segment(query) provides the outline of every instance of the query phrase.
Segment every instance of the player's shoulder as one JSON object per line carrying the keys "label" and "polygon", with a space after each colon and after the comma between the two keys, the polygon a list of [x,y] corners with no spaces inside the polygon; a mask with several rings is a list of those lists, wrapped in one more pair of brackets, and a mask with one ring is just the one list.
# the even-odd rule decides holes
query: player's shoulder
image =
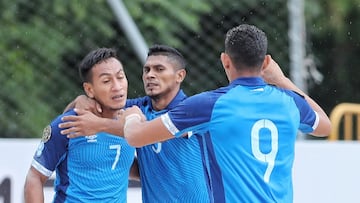
{"label": "player's shoulder", "polygon": [[267,85],[268,87],[276,89],[279,91],[284,93],[291,97],[299,98],[304,99],[304,95],[301,94],[295,91],[279,87],[278,87],[274,85]]}
{"label": "player's shoulder", "polygon": [[149,96],[143,96],[145,97],[141,97],[130,99],[128,99],[127,98],[126,103],[125,107],[130,107],[135,105],[139,107],[146,106],[151,104],[151,100]]}
{"label": "player's shoulder", "polygon": [[304,95],[301,94],[295,91],[287,89],[276,87],[275,86],[272,88],[275,88],[283,93],[292,99],[298,108],[298,109],[302,109],[305,106],[309,106],[307,107],[311,108],[308,103],[305,99]]}
{"label": "player's shoulder", "polygon": [[[77,115],[73,108],[59,115],[54,118],[44,129],[44,132],[46,129],[50,129],[52,135],[53,134],[60,134],[61,128],[59,128],[59,124],[63,122],[62,119],[64,116]],[[65,135],[64,137],[66,137]]]}
{"label": "player's shoulder", "polygon": [[62,119],[62,117],[67,116],[73,115],[77,115],[75,111],[73,110],[75,109],[71,109],[67,111],[62,114],[59,115],[54,118],[51,122],[51,124],[58,124],[62,122],[63,122]]}
{"label": "player's shoulder", "polygon": [[207,91],[188,97],[182,101],[176,106],[179,107],[183,110],[193,112],[198,112],[211,111],[216,102],[220,97],[223,94],[219,94],[216,90],[211,90],[213,91]]}

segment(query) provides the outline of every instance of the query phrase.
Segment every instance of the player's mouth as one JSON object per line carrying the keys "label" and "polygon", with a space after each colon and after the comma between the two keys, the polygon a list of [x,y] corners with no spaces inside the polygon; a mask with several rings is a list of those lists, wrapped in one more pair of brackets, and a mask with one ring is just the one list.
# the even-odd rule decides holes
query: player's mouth
{"label": "player's mouth", "polygon": [[122,101],[124,99],[125,95],[116,95],[112,97],[112,100],[118,101]]}
{"label": "player's mouth", "polygon": [[153,88],[158,86],[158,84],[154,83],[147,83],[146,86],[146,88]]}

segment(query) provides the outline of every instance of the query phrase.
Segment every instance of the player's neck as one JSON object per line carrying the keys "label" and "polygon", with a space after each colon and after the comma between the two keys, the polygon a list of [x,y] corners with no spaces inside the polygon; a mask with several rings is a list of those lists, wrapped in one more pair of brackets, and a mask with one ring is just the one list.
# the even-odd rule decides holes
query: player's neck
{"label": "player's neck", "polygon": [[231,72],[228,76],[229,81],[232,82],[234,80],[239,79],[237,78],[248,77],[261,77],[260,72],[261,71],[249,71],[247,70],[237,71],[234,69],[236,71]]}
{"label": "player's neck", "polygon": [[104,108],[102,114],[101,112],[101,117],[106,118],[113,119],[117,118],[117,117],[119,110],[114,110],[110,109],[106,110]]}
{"label": "player's neck", "polygon": [[159,95],[155,97],[151,97],[152,107],[154,110],[159,111],[165,109],[176,96],[179,90],[175,91],[172,91],[162,95]]}
{"label": "player's neck", "polygon": [[162,110],[166,108],[170,102],[171,101],[167,101],[169,100],[162,97],[160,98],[156,98],[151,100],[152,102],[152,108],[157,111]]}

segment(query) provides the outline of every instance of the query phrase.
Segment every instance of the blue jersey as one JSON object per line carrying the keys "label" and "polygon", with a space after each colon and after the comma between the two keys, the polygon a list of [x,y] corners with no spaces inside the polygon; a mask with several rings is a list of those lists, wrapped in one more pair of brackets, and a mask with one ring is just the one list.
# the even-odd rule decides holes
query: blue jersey
{"label": "blue jersey", "polygon": [[[159,143],[144,146],[136,149],[139,166],[141,184],[142,186],[142,196],[143,202],[192,202],[211,202],[207,177],[207,173],[204,169],[203,164],[203,159],[200,148],[202,146],[197,137],[174,139]],[[167,108],[161,111],[156,111],[152,108],[151,99],[147,96],[136,99],[128,100],[127,106],[135,105],[139,106],[148,119],[151,120],[165,113],[169,110],[175,107],[178,103],[186,98],[185,94],[180,90],[177,95],[167,107]]]}
{"label": "blue jersey", "polygon": [[317,126],[319,118],[303,97],[293,92],[265,84],[263,79],[256,78],[240,78],[232,82],[229,86],[206,92],[190,97],[179,104],[176,108],[161,116],[164,124],[174,136],[179,137],[186,132],[194,135],[203,137],[206,141],[206,146],[203,151],[208,154],[209,162],[210,180],[215,202],[293,202],[292,179],[292,168],[294,157],[294,147],[298,129],[305,133],[312,132]]}
{"label": "blue jersey", "polygon": [[49,177],[56,170],[54,202],[58,203],[63,202],[117,202],[126,202],[129,172],[134,158],[135,148],[129,146],[125,139],[120,137],[101,132],[95,135],[70,139],[60,133],[60,130],[57,125],[62,122],[61,119],[64,115],[75,115],[75,111],[71,110],[53,120],[49,126],[45,128],[42,140],[33,158],[32,166],[44,175]]}

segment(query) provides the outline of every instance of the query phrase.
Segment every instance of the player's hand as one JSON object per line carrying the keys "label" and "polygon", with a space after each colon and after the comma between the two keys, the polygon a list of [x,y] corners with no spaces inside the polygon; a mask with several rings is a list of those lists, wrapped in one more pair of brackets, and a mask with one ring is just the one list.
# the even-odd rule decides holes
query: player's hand
{"label": "player's hand", "polygon": [[61,117],[63,122],[59,124],[59,128],[61,128],[64,130],[61,130],[61,134],[65,135],[69,138],[73,138],[81,136],[86,136],[93,135],[101,131],[101,125],[102,118],[97,116],[91,112],[86,110],[80,109],[75,109],[75,110],[78,115],[73,115]]}
{"label": "player's hand", "polygon": [[146,117],[145,116],[142,112],[138,106],[131,106],[133,107],[126,108],[126,110],[121,111],[121,112],[118,116],[118,120],[120,120],[122,124],[123,122],[125,125],[126,119],[126,117],[132,114],[138,114],[140,116],[141,120],[141,122],[146,121]]}
{"label": "player's hand", "polygon": [[123,111],[122,115],[125,119],[126,117],[127,116],[133,114],[137,114],[141,117],[141,121],[146,121],[146,117],[145,116],[142,112],[138,106],[133,106],[131,107],[130,107],[126,109],[124,110],[126,111]]}
{"label": "player's hand", "polygon": [[261,75],[264,80],[269,84],[273,84],[274,85],[279,86],[278,84],[284,80],[286,78],[279,65],[272,59],[270,55],[267,55],[268,58],[269,56],[269,62],[267,66],[262,70]]}
{"label": "player's hand", "polygon": [[100,104],[95,100],[86,96],[87,95],[80,95],[74,100],[75,106],[74,108],[78,109],[82,109],[85,110],[90,111],[99,117],[102,112],[102,109]]}

